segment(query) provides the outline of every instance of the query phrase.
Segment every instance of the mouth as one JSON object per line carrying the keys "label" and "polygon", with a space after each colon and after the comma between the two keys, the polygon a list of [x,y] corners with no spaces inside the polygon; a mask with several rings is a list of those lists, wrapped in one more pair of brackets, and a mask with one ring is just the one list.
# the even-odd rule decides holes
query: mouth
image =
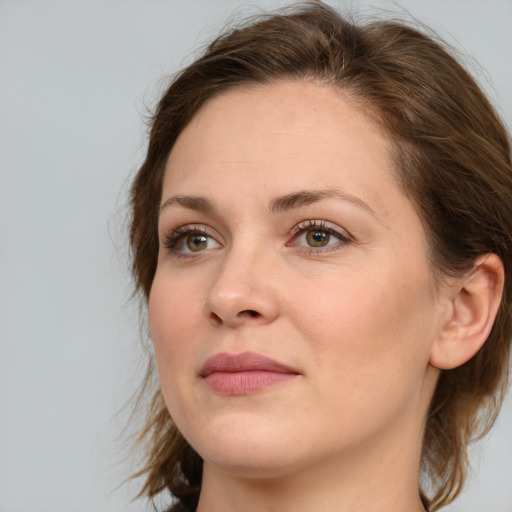
{"label": "mouth", "polygon": [[250,352],[236,354],[220,353],[208,359],[200,371],[199,375],[211,390],[219,394],[228,395],[242,395],[262,390],[280,384],[300,375],[297,370],[265,356]]}

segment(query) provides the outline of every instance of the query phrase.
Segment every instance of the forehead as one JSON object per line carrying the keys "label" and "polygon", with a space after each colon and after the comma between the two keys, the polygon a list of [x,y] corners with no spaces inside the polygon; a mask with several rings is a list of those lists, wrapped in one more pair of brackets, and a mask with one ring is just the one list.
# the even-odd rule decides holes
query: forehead
{"label": "forehead", "polygon": [[164,189],[171,181],[173,187],[184,185],[201,174],[204,180],[227,178],[234,171],[238,178],[254,180],[267,174],[273,183],[303,180],[304,185],[334,177],[334,173],[347,182],[354,178],[359,182],[372,178],[372,171],[385,172],[391,179],[393,165],[389,141],[383,131],[353,99],[330,86],[300,81],[248,86],[231,89],[213,98],[203,106],[179,136],[168,159],[164,184]]}

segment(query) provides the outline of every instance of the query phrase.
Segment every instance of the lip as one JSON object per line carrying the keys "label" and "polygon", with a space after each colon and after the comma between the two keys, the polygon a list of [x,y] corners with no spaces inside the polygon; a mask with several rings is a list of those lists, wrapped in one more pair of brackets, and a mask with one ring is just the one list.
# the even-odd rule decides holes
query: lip
{"label": "lip", "polygon": [[300,375],[297,370],[260,354],[248,352],[238,354],[220,353],[213,356],[206,361],[199,374],[199,375],[213,392],[226,395],[241,395],[262,390],[282,383]]}

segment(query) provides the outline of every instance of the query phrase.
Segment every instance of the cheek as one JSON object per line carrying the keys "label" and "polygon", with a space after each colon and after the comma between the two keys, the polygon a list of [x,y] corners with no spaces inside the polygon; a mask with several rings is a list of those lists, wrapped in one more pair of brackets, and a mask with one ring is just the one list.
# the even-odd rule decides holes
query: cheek
{"label": "cheek", "polygon": [[390,281],[379,284],[366,282],[370,286],[352,286],[346,281],[342,297],[333,290],[330,301],[330,322],[324,325],[323,334],[311,332],[312,336],[316,335],[318,349],[315,353],[316,363],[325,393],[320,398],[325,408],[330,408],[333,415],[339,417],[341,426],[346,416],[352,417],[352,427],[363,430],[384,422],[391,421],[421,399],[424,379],[427,367],[430,342],[427,323],[430,309],[421,296],[408,286],[393,286]]}
{"label": "cheek", "polygon": [[157,271],[150,295],[148,307],[149,321],[154,351],[156,367],[163,397],[173,420],[181,431],[188,431],[187,425],[193,423],[197,408],[190,406],[196,399],[194,393],[196,375],[194,369],[197,362],[198,346],[196,341],[201,338],[199,332],[201,323],[199,316],[201,307],[198,298],[198,290],[191,283],[187,283],[183,286],[179,284],[179,279],[171,278]]}
{"label": "cheek", "polygon": [[433,311],[428,289],[429,282],[419,273],[406,274],[397,271],[385,273],[357,272],[351,271],[324,282],[321,287],[311,286],[304,290],[298,309],[303,311],[300,328],[306,332],[310,342],[316,346],[314,354],[317,366],[327,366],[343,374],[340,378],[346,378],[351,375],[358,381],[372,375],[382,375],[409,367],[416,372],[428,361]]}
{"label": "cheek", "polygon": [[164,394],[173,387],[170,381],[179,377],[179,369],[184,367],[186,362],[186,367],[190,367],[190,357],[189,353],[193,353],[193,344],[189,343],[193,326],[198,324],[197,319],[198,298],[192,287],[181,287],[169,282],[157,272],[153,284],[150,295],[148,308],[150,329],[155,355],[156,365]]}

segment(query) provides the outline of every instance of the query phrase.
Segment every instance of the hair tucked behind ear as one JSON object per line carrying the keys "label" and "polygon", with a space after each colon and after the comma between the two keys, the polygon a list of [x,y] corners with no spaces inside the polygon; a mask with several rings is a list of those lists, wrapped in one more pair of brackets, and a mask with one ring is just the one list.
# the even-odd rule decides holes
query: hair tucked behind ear
{"label": "hair tucked behind ear", "polygon": [[[501,307],[488,341],[475,357],[459,368],[442,372],[427,419],[422,458],[423,472],[430,481],[431,492],[422,495],[426,508],[433,511],[450,502],[460,492],[466,475],[468,442],[486,433],[498,413],[508,378],[511,330],[512,256],[512,172],[509,136],[494,110],[470,75],[432,38],[401,23],[385,21],[354,25],[320,2],[312,2],[252,20],[218,37],[201,56],[175,78],[161,100],[152,121],[147,156],[135,179],[131,191],[132,218],[130,235],[135,283],[144,301],[148,299],[155,272],[158,252],[157,217],[165,162],[178,136],[201,106],[215,95],[238,85],[302,79],[316,80],[343,90],[362,104],[375,121],[384,127],[394,148],[396,177],[415,205],[429,237],[432,266],[440,273],[457,274],[468,269],[480,254],[495,253],[502,259],[505,269],[505,288]],[[170,418],[158,388],[148,385],[144,391],[153,394],[140,440],[145,443],[145,467],[139,472],[147,477],[141,493],[153,497],[165,489],[181,499],[192,511],[196,506],[201,482],[202,460],[179,434]]]}

